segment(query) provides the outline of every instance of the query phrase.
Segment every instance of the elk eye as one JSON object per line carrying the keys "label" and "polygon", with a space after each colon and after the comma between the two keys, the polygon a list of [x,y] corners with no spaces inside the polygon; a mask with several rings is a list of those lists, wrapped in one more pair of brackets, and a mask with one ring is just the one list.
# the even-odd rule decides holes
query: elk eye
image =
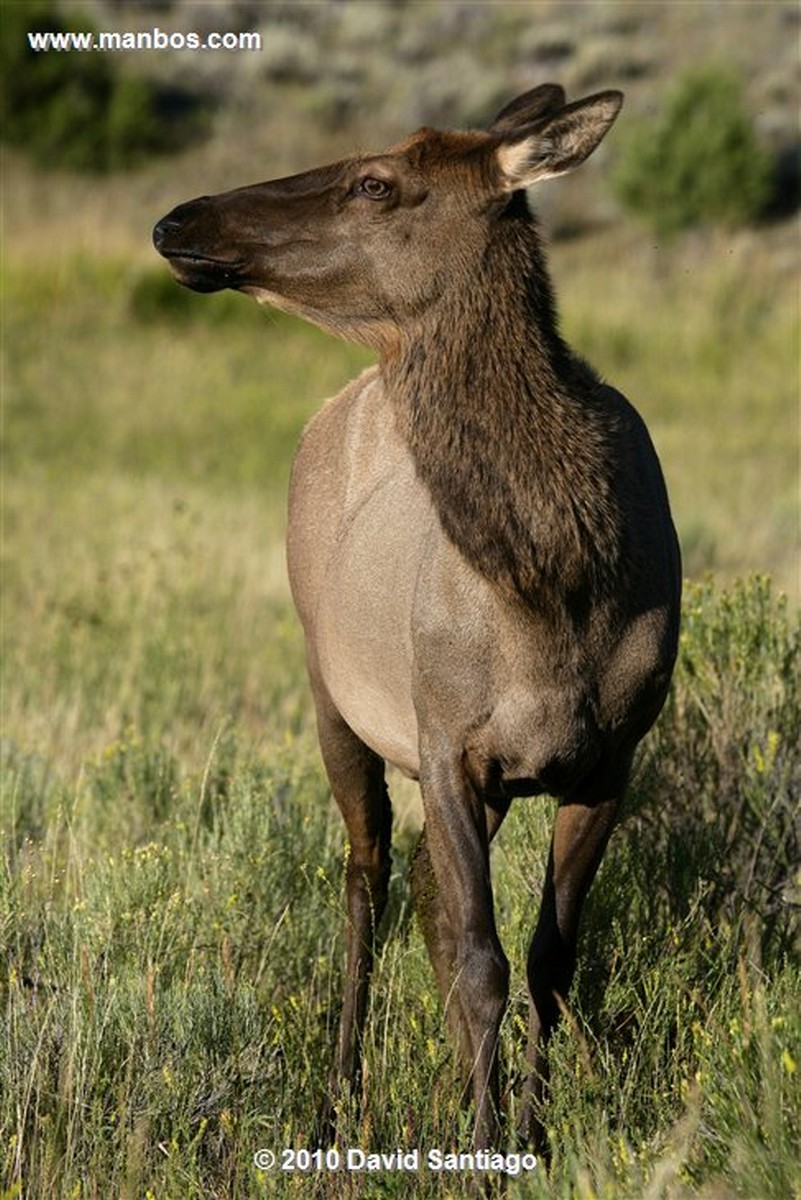
{"label": "elk eye", "polygon": [[355,191],[359,195],[372,200],[382,200],[387,198],[393,191],[392,184],[385,180],[375,177],[368,177],[361,178],[357,183]]}

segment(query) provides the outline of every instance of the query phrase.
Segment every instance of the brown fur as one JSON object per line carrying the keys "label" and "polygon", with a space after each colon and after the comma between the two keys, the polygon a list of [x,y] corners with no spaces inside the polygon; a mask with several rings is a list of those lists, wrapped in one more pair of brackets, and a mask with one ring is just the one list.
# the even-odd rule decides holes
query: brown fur
{"label": "brown fur", "polygon": [[600,384],[589,368],[570,353],[557,332],[551,295],[534,224],[525,204],[518,202],[504,219],[473,277],[465,280],[463,294],[449,294],[447,308],[421,328],[410,348],[384,369],[385,384],[422,479],[431,492],[444,528],[466,559],[490,579],[512,589],[537,610],[565,596],[591,603],[597,594],[627,585],[628,561],[624,555],[625,499],[617,495],[612,482],[617,469],[613,443],[618,415],[604,400]]}
{"label": "brown fur", "polygon": [[567,105],[560,87],[547,84],[507,104],[487,133],[422,130],[391,150],[179,206],[159,223],[153,237],[179,280],[202,291],[232,286],[379,350],[379,362],[324,407],[304,433],[293,467],[288,538],[289,580],[304,629],[323,761],[349,837],[347,983],[323,1127],[332,1128],[342,1088],[358,1086],[375,932],[386,902],[390,863],[391,808],[383,771],[387,760],[421,783],[426,826],[413,865],[412,886],[447,1017],[463,1054],[475,1110],[475,1144],[495,1146],[500,1138],[498,1034],[507,999],[509,968],[495,924],[488,851],[513,798],[547,791],[560,798],[539,913],[529,952],[529,1054],[520,1120],[520,1135],[541,1145],[547,1040],[573,975],[580,910],[615,821],[636,744],[658,716],[677,651],[680,561],[661,471],[645,427],[633,408],[570,350],[560,337],[542,246],[522,188],[575,167],[594,149],[617,115],[622,97],[610,91]]}

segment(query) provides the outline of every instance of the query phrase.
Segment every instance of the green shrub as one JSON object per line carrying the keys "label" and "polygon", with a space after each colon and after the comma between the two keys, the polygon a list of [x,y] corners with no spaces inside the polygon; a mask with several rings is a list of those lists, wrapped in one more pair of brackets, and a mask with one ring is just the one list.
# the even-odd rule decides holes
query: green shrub
{"label": "green shrub", "polygon": [[770,199],[772,167],[769,156],[759,145],[743,97],[742,85],[737,75],[724,68],[706,67],[686,74],[678,83],[662,116],[635,127],[623,147],[613,180],[618,197],[627,208],[642,215],[661,233],[670,233],[697,224],[707,223],[734,226],[750,223],[763,214]]}
{"label": "green shrub", "polygon": [[[704,915],[719,929],[753,923],[765,962],[778,960],[799,942],[801,832],[799,801],[801,786],[801,623],[784,596],[774,597],[768,578],[754,577],[723,591],[708,583],[687,588],[675,683],[663,714],[647,744],[628,803],[635,813],[626,827],[626,844],[633,857],[648,907],[640,920],[653,928],[684,916],[696,887],[702,886]],[[666,892],[654,880],[669,880]]]}
{"label": "green shrub", "polygon": [[49,4],[9,5],[3,13],[3,36],[0,42],[0,118],[4,141],[24,147],[40,165],[99,173],[129,167],[151,155],[174,147],[177,141],[195,138],[203,126],[202,106],[181,93],[165,91],[142,79],[120,73],[112,55],[73,51],[34,52],[29,45],[28,32],[90,32],[93,23],[77,13],[66,19]]}

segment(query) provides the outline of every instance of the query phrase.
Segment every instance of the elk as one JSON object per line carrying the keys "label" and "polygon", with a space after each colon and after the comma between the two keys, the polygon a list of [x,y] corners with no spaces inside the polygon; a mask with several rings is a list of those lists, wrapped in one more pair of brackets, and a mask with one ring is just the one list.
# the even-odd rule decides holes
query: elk
{"label": "elk", "polygon": [[182,203],[155,225],[154,241],[180,283],[199,291],[233,288],[375,349],[378,361],[324,406],[306,429],[294,460],[289,502],[288,565],[292,593],[304,630],[323,764],[347,831],[347,971],[326,1115],[331,1120],[344,1089],[359,1089],[361,1049],[377,929],[387,900],[392,812],[384,774],[387,762],[420,784],[425,822],[412,867],[412,891],[446,1016],[465,1061],[476,1148],[495,1148],[500,1140],[499,1029],[508,999],[509,969],[494,918],[489,849],[514,798],[548,793],[558,801],[539,914],[528,953],[529,1017],[527,1073],[519,1103],[519,1138],[543,1149],[542,1111],[547,1080],[547,1042],[574,973],[580,912],[621,805],[634,751],[663,706],[677,651],[681,577],[679,552],[660,465],[643,422],[631,405],[570,349],[560,335],[543,247],[525,189],[578,167],[599,144],[620,111],[623,95],[611,89],[568,104],[562,87],[545,83],[510,102],[485,132],[422,129],[383,153],[354,156],[319,169]]}

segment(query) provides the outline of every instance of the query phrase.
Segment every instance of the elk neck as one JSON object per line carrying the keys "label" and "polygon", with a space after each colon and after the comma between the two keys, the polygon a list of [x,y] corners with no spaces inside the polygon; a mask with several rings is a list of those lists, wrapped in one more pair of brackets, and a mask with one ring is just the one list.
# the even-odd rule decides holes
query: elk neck
{"label": "elk neck", "polygon": [[622,587],[624,525],[620,500],[615,491],[614,418],[604,403],[599,379],[569,348],[559,336],[551,287],[536,227],[522,197],[497,223],[482,259],[456,290],[405,334],[400,351],[383,359],[381,366],[385,386],[420,476],[431,495],[446,533],[467,560],[487,577],[538,611],[565,605],[575,618],[587,613],[590,605]]}

